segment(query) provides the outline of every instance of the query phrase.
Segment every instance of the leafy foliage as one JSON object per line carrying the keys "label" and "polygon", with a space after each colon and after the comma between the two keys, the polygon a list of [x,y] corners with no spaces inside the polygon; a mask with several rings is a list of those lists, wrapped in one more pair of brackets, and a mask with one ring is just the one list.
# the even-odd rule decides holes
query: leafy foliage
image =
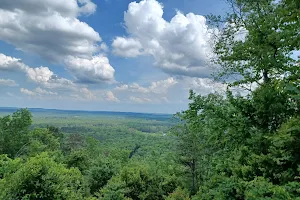
{"label": "leafy foliage", "polygon": [[63,165],[57,163],[45,153],[41,154],[31,158],[25,163],[20,165],[16,171],[4,174],[4,178],[0,182],[1,193],[0,195],[1,199],[71,199],[82,199],[84,192],[82,185],[83,181],[83,178],[79,170],[74,168],[68,169]]}
{"label": "leafy foliage", "polygon": [[30,126],[32,122],[32,117],[30,112],[26,109],[21,109],[16,112],[11,116],[7,116],[0,118],[0,153],[3,154],[8,154],[10,158],[11,157],[17,156],[18,152],[18,151],[22,150],[23,146],[27,144],[28,140],[27,135]]}

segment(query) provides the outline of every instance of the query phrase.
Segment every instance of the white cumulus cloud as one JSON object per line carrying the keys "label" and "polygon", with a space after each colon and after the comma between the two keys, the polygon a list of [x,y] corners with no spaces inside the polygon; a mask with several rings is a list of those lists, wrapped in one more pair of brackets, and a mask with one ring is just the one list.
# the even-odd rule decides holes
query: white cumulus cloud
{"label": "white cumulus cloud", "polygon": [[171,87],[178,83],[179,82],[172,77],[167,78],[169,79],[153,82],[152,82],[150,87],[149,88],[150,91],[154,93],[167,93],[167,90]]}
{"label": "white cumulus cloud", "polygon": [[37,83],[42,83],[42,84],[49,81],[54,74],[48,67],[40,67],[38,68],[29,68],[26,70],[28,78],[33,81]]}
{"label": "white cumulus cloud", "polygon": [[96,56],[95,56],[91,59],[87,59],[76,57],[69,57],[65,62],[66,65],[69,71],[71,71],[78,80],[78,81],[86,83],[106,82],[113,81],[114,79],[114,73],[115,71],[113,67],[111,66],[107,57],[100,55]]}
{"label": "white cumulus cloud", "polygon": [[142,49],[142,44],[137,40],[132,38],[128,38],[118,37],[113,41],[112,45],[113,49],[113,53],[120,56],[127,57],[135,57],[143,54]]}
{"label": "white cumulus cloud", "polygon": [[170,90],[171,89],[175,87],[178,83],[178,82],[175,78],[171,77],[168,78],[163,80],[154,81],[148,84],[148,86],[142,86],[136,83],[130,84],[124,84],[116,87],[114,90],[118,95],[122,96],[124,100],[129,100],[136,103],[158,103],[167,102],[169,101],[167,97]]}
{"label": "white cumulus cloud", "polygon": [[114,40],[112,45],[114,49],[113,52],[117,55],[125,57],[135,57],[141,55],[150,55],[155,59],[155,64],[166,72],[171,74],[195,77],[209,77],[212,69],[210,59],[213,55],[212,45],[213,36],[212,32],[214,31],[207,26],[205,17],[191,13],[185,15],[179,11],[170,21],[166,21],[163,17],[163,5],[155,0],[143,0],[138,3],[134,2],[130,3],[127,10],[124,15],[125,27],[130,37],[118,37]]}
{"label": "white cumulus cloud", "polygon": [[11,71],[17,71],[24,70],[28,68],[28,66],[27,66],[21,62],[21,60],[16,58],[5,55],[1,53],[0,54],[0,70]]}
{"label": "white cumulus cloud", "polygon": [[93,2],[80,0],[82,1],[79,5],[76,0],[13,0],[2,0],[0,6],[0,27],[2,31],[0,33],[0,39],[9,43],[24,51],[30,51],[52,60],[60,60],[69,55],[80,56],[90,56],[97,51],[97,42],[101,42],[101,38],[97,32],[87,24],[81,21],[76,17],[83,12],[85,13],[94,12],[95,9],[86,9],[86,7],[92,7]]}
{"label": "white cumulus cloud", "polygon": [[[25,52],[31,52],[56,63],[69,64],[71,56],[77,60],[75,65],[66,66],[76,79],[83,82],[100,82],[108,79],[112,80],[114,70],[105,56],[95,59],[94,55],[98,54],[102,51],[107,51],[108,47],[103,43],[99,33],[86,23],[81,21],[78,17],[82,15],[92,15],[96,10],[96,4],[89,0],[15,0],[2,0],[0,4],[0,39],[15,46],[16,48]],[[94,61],[98,59],[97,66],[93,67]],[[5,67],[12,69],[7,62]],[[78,59],[84,59],[84,61],[78,62]]]}
{"label": "white cumulus cloud", "polygon": [[64,78],[59,77],[47,67],[43,67],[43,66],[35,68],[29,66],[23,63],[20,59],[8,56],[1,53],[0,54],[0,71],[18,71],[26,74],[29,80],[35,83],[42,85],[43,87],[50,88],[59,88],[63,89],[74,90],[76,86],[75,85],[72,81]]}

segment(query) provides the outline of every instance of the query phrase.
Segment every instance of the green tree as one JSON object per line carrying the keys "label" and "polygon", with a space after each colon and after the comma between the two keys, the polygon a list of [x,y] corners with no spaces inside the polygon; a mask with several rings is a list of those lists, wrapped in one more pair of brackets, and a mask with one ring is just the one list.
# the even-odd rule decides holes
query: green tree
{"label": "green tree", "polygon": [[20,109],[13,113],[12,116],[7,116],[0,118],[0,154],[8,154],[9,157],[15,157],[20,150],[28,143],[28,139],[27,135],[29,131],[29,128],[32,122],[32,116],[30,112],[26,109]]}
{"label": "green tree", "polygon": [[28,136],[28,142],[27,144],[23,146],[23,148],[19,150],[16,156],[22,156],[20,155],[30,156],[34,156],[41,153],[42,152],[47,152],[50,154],[58,153],[59,155],[60,144],[58,138],[57,138],[47,129],[42,129],[36,128],[38,129],[34,129],[28,133],[27,138]]}
{"label": "green tree", "polygon": [[115,166],[111,163],[108,161],[102,159],[104,158],[99,158],[93,161],[93,162],[86,172],[87,180],[90,191],[91,194],[95,194],[97,192],[108,183],[109,180],[111,179],[115,172]]}
{"label": "green tree", "polygon": [[52,132],[53,136],[56,136],[54,137],[59,138],[59,141],[62,142],[64,138],[64,134],[61,132],[59,128],[51,125],[52,126],[47,125],[47,127],[46,127],[51,134]]}
{"label": "green tree", "polygon": [[184,191],[186,190],[180,188],[176,188],[176,190],[170,194],[169,195],[166,199],[167,200],[190,200],[188,191]]}
{"label": "green tree", "polygon": [[[299,73],[298,58],[291,57],[292,52],[299,49],[299,20],[299,3],[292,0],[273,1],[269,0],[264,1],[256,0],[228,0],[234,11],[223,18],[210,16],[212,26],[221,27],[216,33],[215,50],[216,56],[214,61],[220,66],[220,71],[216,75],[217,80],[223,80],[229,87],[226,98],[219,101],[211,94],[207,96],[195,95],[191,93],[189,109],[183,113],[184,122],[189,127],[195,127],[195,131],[199,133],[198,145],[201,146],[197,156],[200,163],[206,163],[200,169],[201,178],[199,191],[194,199],[291,199],[298,198],[299,195],[295,188],[299,187],[298,180],[298,158],[294,152],[298,152],[297,139],[298,129],[296,125],[299,114]],[[233,95],[232,86],[244,87],[249,89],[247,84],[257,84],[254,91],[250,89],[248,95]]]}
{"label": "green tree", "polygon": [[[179,154],[183,156],[181,157],[184,165],[188,160],[190,162],[194,160],[196,161],[196,171],[198,179],[195,185],[192,178],[192,181],[191,194],[195,193],[199,189],[194,187],[196,185],[200,185],[211,179],[211,178],[217,170],[223,170],[229,172],[226,168],[226,159],[231,155],[233,150],[238,146],[246,143],[246,139],[250,137],[248,122],[239,110],[232,105],[228,98],[226,99],[218,94],[210,94],[206,96],[197,95],[191,91],[189,100],[193,101],[189,105],[189,109],[183,112],[179,115],[183,122],[183,125],[179,126],[179,130],[175,128],[179,141]],[[187,165],[191,170],[191,178],[194,175],[193,168]],[[190,131],[181,131],[182,127]]]}
{"label": "green tree", "polygon": [[99,197],[102,199],[134,199],[153,200],[157,200],[162,199],[170,193],[174,191],[176,187],[176,182],[173,177],[151,168],[147,165],[140,163],[134,163],[134,165],[125,167],[121,170],[120,175],[113,177],[103,189],[101,189]]}
{"label": "green tree", "polygon": [[83,199],[84,193],[83,178],[79,170],[74,168],[68,169],[63,165],[56,162],[45,153],[41,154],[31,158],[25,163],[20,163],[20,166],[13,172],[9,172],[4,174],[4,178],[0,180],[0,198],[9,200],[28,199],[50,199],[48,200],[57,199]]}
{"label": "green tree", "polygon": [[300,71],[297,65],[299,61],[291,56],[292,52],[299,49],[300,45],[300,37],[299,32],[300,22],[299,18],[300,14],[299,5],[296,0],[281,0],[276,2],[272,0],[228,0],[232,8],[232,12],[222,19],[222,17],[210,16],[210,21],[213,26],[224,28],[219,28],[216,39],[215,52],[217,55],[215,61],[221,68],[220,72],[216,74],[217,79],[228,80],[228,75],[232,80],[232,75],[239,75],[238,80],[234,81],[232,85],[238,85],[252,83],[256,83],[261,84],[261,80],[265,83],[275,79],[283,79],[291,81],[298,79]]}
{"label": "green tree", "polygon": [[66,162],[68,167],[74,167],[78,168],[81,172],[83,172],[89,168],[90,164],[90,158],[88,152],[84,149],[73,150],[69,155],[66,156]]}

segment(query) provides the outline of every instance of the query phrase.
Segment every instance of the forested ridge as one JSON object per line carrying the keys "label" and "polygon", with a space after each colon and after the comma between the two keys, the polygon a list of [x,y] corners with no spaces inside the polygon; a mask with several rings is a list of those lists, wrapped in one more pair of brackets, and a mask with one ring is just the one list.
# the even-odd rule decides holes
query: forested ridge
{"label": "forested ridge", "polygon": [[[190,90],[188,109],[176,114],[173,123],[151,121],[126,121],[126,126],[117,121],[110,124],[95,122],[90,118],[83,122],[71,119],[74,126],[70,127],[63,125],[56,126],[44,119],[43,123],[34,124],[30,110],[20,109],[12,114],[0,118],[0,199],[7,200],[30,199],[88,199],[119,200],[128,199],[161,200],[199,200],[218,199],[222,200],[291,199],[300,199],[300,73],[299,58],[294,57],[292,52],[300,50],[300,2],[296,0],[228,0],[233,11],[226,16],[208,16],[210,26],[214,28],[214,54],[212,60],[217,67],[213,78],[227,86],[225,94],[218,92],[202,96]],[[81,127],[76,127],[76,123],[86,123]]]}

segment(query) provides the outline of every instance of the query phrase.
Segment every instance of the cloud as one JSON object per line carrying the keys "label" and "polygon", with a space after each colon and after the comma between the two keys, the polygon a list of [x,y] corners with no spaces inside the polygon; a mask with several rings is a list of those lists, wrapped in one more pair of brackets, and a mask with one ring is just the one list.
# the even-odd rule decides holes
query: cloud
{"label": "cloud", "polygon": [[28,78],[33,81],[37,83],[42,83],[42,84],[49,81],[54,74],[48,67],[40,67],[38,68],[29,68],[26,70]]}
{"label": "cloud", "polygon": [[132,38],[128,38],[118,37],[113,41],[112,45],[113,49],[113,53],[119,56],[126,57],[136,57],[140,55],[143,55],[142,48],[142,44],[137,40]]}
{"label": "cloud", "polygon": [[72,72],[72,73],[79,82],[88,83],[106,82],[110,82],[114,81],[114,73],[115,71],[113,67],[109,64],[109,62],[108,58],[101,55],[97,55],[99,56],[95,56],[91,59],[87,59],[76,57],[69,57],[65,62],[68,69],[68,70]]}
{"label": "cloud", "polygon": [[20,61],[22,60],[8,56],[1,53],[0,54],[0,70],[11,71],[17,71],[24,70],[29,67],[27,66]]}
{"label": "cloud", "polygon": [[150,103],[153,101],[151,99],[143,97],[138,97],[130,96],[130,98],[128,98],[134,102],[139,103],[143,104],[141,103]]}
{"label": "cloud", "polygon": [[53,75],[47,82],[43,82],[42,85],[47,88],[52,89],[56,89],[72,91],[76,90],[77,85],[70,80],[63,78],[56,76],[58,75]]}
{"label": "cloud", "polygon": [[70,80],[63,78],[59,77],[47,67],[29,68],[31,67],[27,68],[26,73],[29,79],[30,80],[46,88],[53,89],[59,89],[76,90],[76,85]]}
{"label": "cloud", "polygon": [[226,90],[226,85],[219,82],[216,82],[210,79],[206,78],[186,78],[182,81],[186,83],[186,89],[191,89],[195,91],[200,94],[204,95],[215,92],[222,93],[224,93]]}
{"label": "cloud", "polygon": [[35,90],[35,92],[41,95],[58,95],[58,93],[45,90],[39,87],[38,86]]}
{"label": "cloud", "polygon": [[70,80],[63,78],[59,77],[47,67],[43,67],[43,66],[35,68],[33,68],[23,63],[22,63],[21,59],[16,58],[8,56],[5,55],[0,53],[0,71],[17,71],[22,72],[26,74],[29,80],[44,87],[49,88],[53,88],[73,90],[76,88],[76,85]]}
{"label": "cloud", "polygon": [[[7,0],[2,0],[1,3],[1,9],[14,11],[17,10],[24,11],[30,13],[34,13],[38,15],[41,15],[47,12],[51,13],[56,12],[62,15],[63,16],[70,16],[75,17],[79,15],[85,14],[90,15],[88,14],[93,14],[96,10],[96,5],[90,0],[78,0],[78,2],[75,0],[43,0],[43,4],[38,0],[31,0],[27,1],[21,0],[13,0],[15,1]],[[77,4],[79,3],[80,5]]]}
{"label": "cloud", "polygon": [[149,88],[150,91],[154,93],[166,93],[168,89],[178,83],[173,77],[169,77],[168,79],[154,82],[152,82],[150,87]]}
{"label": "cloud", "polygon": [[146,87],[140,86],[139,84],[135,83],[128,85],[127,84],[121,85],[116,87],[115,90],[120,91],[127,91],[141,93],[166,93],[168,89],[178,83],[173,77],[169,77],[169,78],[165,80],[155,81],[150,84],[150,86]]}
{"label": "cloud", "polygon": [[141,86],[140,85],[136,83],[132,83],[131,85],[124,84],[116,87],[115,90],[119,91],[132,92],[147,93],[149,92],[149,89]]}
{"label": "cloud", "polygon": [[[109,63],[108,58],[104,56],[92,57],[102,51],[108,51],[107,45],[103,43],[99,34],[91,27],[87,23],[80,21],[78,17],[82,15],[89,15],[95,12],[97,6],[90,0],[31,0],[27,1],[23,0],[2,0],[0,6],[0,39],[15,46],[16,48],[25,52],[31,52],[56,63],[67,64],[67,68],[79,82],[99,82],[113,79],[114,71],[113,67]],[[13,60],[9,62],[18,62],[18,60]],[[7,62],[5,66],[11,68]]]}
{"label": "cloud", "polygon": [[30,96],[35,96],[36,94],[36,93],[27,89],[21,88],[20,87],[20,92]]}
{"label": "cloud", "polygon": [[18,85],[14,80],[8,79],[0,79],[0,86],[7,86],[11,87],[18,86]]}
{"label": "cloud", "polygon": [[115,93],[122,97],[126,101],[130,100],[129,101],[137,103],[162,103],[169,102],[168,97],[169,90],[176,86],[178,82],[175,78],[171,77],[168,78],[164,80],[154,81],[147,85],[149,86],[142,86],[136,83],[130,84],[125,84],[118,86],[114,89]]}
{"label": "cloud", "polygon": [[89,101],[97,101],[101,102],[105,101],[112,102],[120,102],[120,100],[116,97],[112,91],[106,90],[90,90],[87,88],[81,88],[71,93],[69,97],[71,97],[72,100]]}
{"label": "cloud", "polygon": [[2,31],[0,33],[0,39],[9,43],[24,51],[28,51],[36,53],[44,57],[55,61],[60,60],[69,55],[78,56],[90,56],[98,50],[97,44],[96,43],[101,41],[101,38],[97,32],[87,24],[78,20],[77,16],[84,13],[89,14],[93,13],[95,11],[95,7],[92,2],[84,0],[80,0],[80,6],[76,0],[46,0],[42,1],[36,0],[32,0],[28,1],[20,0],[13,1],[9,0],[2,0],[0,6],[0,27]]}
{"label": "cloud", "polygon": [[115,96],[113,92],[112,91],[108,91],[106,94],[106,99],[107,101],[116,102],[120,102],[120,100],[116,97]]}
{"label": "cloud", "polygon": [[170,104],[183,103],[187,104],[188,100],[189,90],[192,89],[197,93],[202,95],[206,95],[210,93],[215,92],[222,94],[225,94],[226,89],[226,85],[219,82],[216,82],[208,78],[186,77],[181,76],[176,78],[172,77],[167,78],[162,80],[154,81],[145,86],[140,85],[136,83],[132,84],[125,84],[115,87],[114,91],[119,98],[123,101],[129,103],[156,104]]}
{"label": "cloud", "polygon": [[30,96],[38,96],[40,97],[51,96],[55,95],[54,96],[58,95],[58,93],[50,91],[48,91],[39,87],[38,87],[33,91],[23,88],[20,88],[20,92]]}
{"label": "cloud", "polygon": [[[58,76],[52,71],[47,67],[42,66],[34,68],[29,66],[25,64],[19,59],[5,55],[0,53],[0,71],[15,71],[23,73],[27,76],[29,81],[39,86],[33,90],[31,90],[24,88],[20,88],[20,92],[29,96],[31,96],[41,100],[47,98],[55,99],[74,100],[86,101],[99,100],[104,100],[112,102],[119,102],[120,100],[116,97],[112,91],[99,90],[93,91],[89,90],[88,88],[81,84],[75,83],[72,81]],[[100,77],[93,77],[93,79],[106,81],[111,80],[113,76],[114,70],[109,64],[107,58],[99,56],[94,56],[92,61],[85,59],[81,59],[79,58],[72,60],[78,69],[79,71],[76,73],[80,73],[80,70],[95,70],[96,71],[89,76],[96,74]],[[11,86],[17,86],[14,80],[6,79],[0,79],[0,85]],[[80,66],[84,66],[87,68],[80,69]],[[108,70],[105,68],[111,68]],[[54,90],[56,91],[49,91]]]}
{"label": "cloud", "polygon": [[87,89],[89,88],[81,88],[79,91],[83,96],[84,99],[93,100],[97,99],[97,97],[89,90]]}
{"label": "cloud", "polygon": [[163,17],[163,5],[155,0],[143,0],[138,3],[134,2],[130,3],[127,10],[124,15],[124,20],[126,29],[130,37],[118,37],[112,42],[113,52],[117,55],[125,57],[134,57],[142,55],[151,55],[154,59],[157,66],[169,74],[177,75],[181,75],[201,78],[210,76],[212,69],[210,59],[213,55],[213,50],[211,45],[213,40],[212,32],[217,30],[210,29],[206,24],[206,18],[200,15],[196,15],[192,13],[185,15],[179,12],[168,22]]}
{"label": "cloud", "polygon": [[78,0],[78,1],[81,5],[81,7],[79,9],[79,13],[83,14],[88,15],[95,13],[97,7],[96,4],[95,4],[90,0]]}

